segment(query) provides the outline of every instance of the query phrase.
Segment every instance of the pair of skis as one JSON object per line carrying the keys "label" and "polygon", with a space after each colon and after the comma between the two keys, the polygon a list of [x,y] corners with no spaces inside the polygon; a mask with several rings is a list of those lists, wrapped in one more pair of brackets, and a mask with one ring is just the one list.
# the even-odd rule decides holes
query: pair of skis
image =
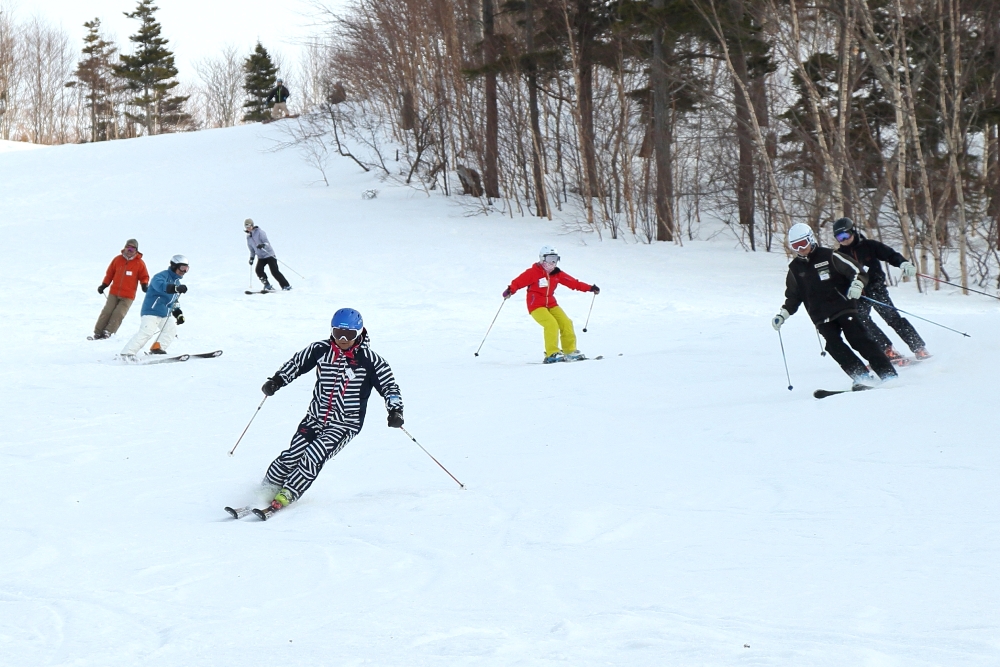
{"label": "pair of skis", "polygon": [[271,506],[260,509],[254,508],[250,506],[246,506],[235,508],[228,506],[224,508],[234,519],[240,519],[253,514],[263,521],[265,521],[275,514],[278,510]]}
{"label": "pair of skis", "polygon": [[214,358],[222,355],[223,350],[217,350],[211,352],[195,354],[185,354],[169,357],[163,357],[151,356],[151,358],[140,361],[135,365],[152,365],[164,363],[171,363],[187,361],[191,358]]}

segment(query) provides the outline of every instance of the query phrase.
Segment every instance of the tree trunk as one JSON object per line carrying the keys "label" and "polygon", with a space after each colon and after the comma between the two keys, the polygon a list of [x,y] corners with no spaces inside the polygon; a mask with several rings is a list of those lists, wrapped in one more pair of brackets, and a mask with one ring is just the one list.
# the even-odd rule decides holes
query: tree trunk
{"label": "tree trunk", "polygon": [[[744,86],[734,84],[736,127],[739,157],[737,184],[737,197],[740,225],[744,226],[748,234],[752,251],[756,249],[754,232],[755,194],[754,147],[753,126],[750,116],[752,112],[750,101],[744,95],[744,89],[750,89],[750,84],[746,56],[739,40],[733,40],[732,61],[735,72]],[[734,10],[738,8],[739,14],[734,11],[734,20],[739,23],[742,13],[742,2],[733,2]]]}
{"label": "tree trunk", "polygon": [[589,15],[589,0],[578,0],[576,17],[578,53],[579,62],[578,66],[579,84],[578,99],[583,143],[582,152],[585,163],[586,176],[584,180],[585,196],[592,197],[597,195],[598,176],[597,172],[593,113],[593,64],[591,56],[591,42],[594,37],[590,34]]}
{"label": "tree trunk", "polygon": [[[668,46],[664,43],[666,28],[661,24],[656,27],[653,36],[653,56],[651,67],[653,149],[656,166],[655,206],[657,219],[656,241],[673,241],[674,226],[672,205],[673,197],[671,142],[671,130],[669,120],[669,102],[666,59]],[[664,10],[664,0],[653,0],[653,10]]]}
{"label": "tree trunk", "polygon": [[[495,72],[491,71],[486,74],[485,81],[486,129],[484,176],[484,188],[488,198],[499,199],[498,162],[498,119],[497,96],[497,78]],[[493,0],[482,0],[483,34],[483,46],[485,62],[489,65],[493,63],[496,57],[494,39],[494,7]]]}
{"label": "tree trunk", "polygon": [[529,106],[532,135],[532,162],[536,207],[536,216],[547,218],[548,214],[541,161],[542,155],[542,137],[540,128],[538,102],[536,69],[534,62],[534,5],[533,0],[527,0],[525,4],[526,22],[526,47],[529,59],[528,72]]}

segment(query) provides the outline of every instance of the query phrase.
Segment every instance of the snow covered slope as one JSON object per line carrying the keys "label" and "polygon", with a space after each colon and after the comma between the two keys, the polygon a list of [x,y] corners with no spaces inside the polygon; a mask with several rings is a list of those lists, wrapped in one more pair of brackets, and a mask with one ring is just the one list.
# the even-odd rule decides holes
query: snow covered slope
{"label": "snow covered slope", "polygon": [[[281,129],[274,125],[0,154],[0,228],[5,248],[0,310],[0,461],[6,482],[0,531],[0,664],[13,666],[480,665],[997,665],[1000,513],[993,391],[1000,370],[998,306],[985,298],[893,288],[898,305],[972,334],[969,340],[918,321],[935,357],[882,390],[815,401],[812,389],[846,387],[849,381],[820,350],[804,312],[782,330],[795,390],[788,392],[777,339],[768,322],[782,301],[785,260],[780,254],[746,254],[723,242],[645,246],[563,233],[558,224],[530,219],[469,217],[451,201],[382,183],[345,159],[332,166],[331,187],[308,185],[318,178],[293,152],[267,153]],[[373,397],[366,427],[325,469],[301,502],[267,522],[228,519],[221,507],[260,501],[255,487],[305,411],[312,384],[307,376],[267,400],[233,458],[226,455],[262,400],[260,385],[293,353],[328,334],[330,316],[343,305],[362,311],[376,350],[391,362],[405,397],[407,429],[469,488],[463,491],[402,433],[386,428],[382,402]],[[138,326],[138,304],[111,341],[86,342],[104,299],[95,292],[110,259],[134,236],[152,273],[177,252],[190,257],[184,324],[172,352],[226,351],[219,359],[127,368],[111,361]],[[504,306],[479,358],[473,356],[511,278],[529,265],[544,242],[558,245],[566,272],[601,286],[587,334],[581,332],[591,296],[567,291],[559,299],[576,324],[582,350],[605,360],[543,367],[540,328],[527,316],[521,293]],[[295,289],[290,293],[245,296],[249,274],[242,222],[250,216],[267,232]]]}

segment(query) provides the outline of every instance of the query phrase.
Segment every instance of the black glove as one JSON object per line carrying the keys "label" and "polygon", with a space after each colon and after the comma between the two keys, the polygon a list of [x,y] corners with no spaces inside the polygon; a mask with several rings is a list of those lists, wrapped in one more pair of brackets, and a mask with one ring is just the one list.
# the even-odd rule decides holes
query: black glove
{"label": "black glove", "polygon": [[252,265],[253,265],[255,257],[253,256],[252,255],[249,259],[249,264]]}
{"label": "black glove", "polygon": [[261,243],[256,246],[259,249],[264,249],[265,245],[266,244]]}
{"label": "black glove", "polygon": [[180,294],[184,294],[188,291],[188,287],[185,285],[181,284],[176,286],[176,293]]}
{"label": "black glove", "polygon": [[401,428],[404,423],[402,409],[392,409],[388,412],[387,423],[390,428]]}
{"label": "black glove", "polygon": [[105,289],[109,286],[106,284],[102,283],[98,288],[97,290],[99,294],[103,294]]}
{"label": "black glove", "polygon": [[273,396],[277,390],[284,386],[284,381],[278,374],[268,379],[261,388],[263,393],[268,396]]}
{"label": "black glove", "polygon": [[595,295],[600,293],[600,288],[596,285],[592,285],[589,291],[594,293]]}
{"label": "black glove", "polygon": [[178,307],[172,311],[172,314],[175,318],[178,325],[184,324],[185,319],[182,312]]}
{"label": "black glove", "polygon": [[148,289],[148,284],[140,284],[140,286],[143,292],[146,293]]}

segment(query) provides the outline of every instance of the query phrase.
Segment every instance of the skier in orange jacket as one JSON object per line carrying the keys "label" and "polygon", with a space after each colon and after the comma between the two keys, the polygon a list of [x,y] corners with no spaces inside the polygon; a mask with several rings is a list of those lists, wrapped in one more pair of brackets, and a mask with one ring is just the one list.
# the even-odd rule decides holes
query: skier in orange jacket
{"label": "skier in orange jacket", "polygon": [[590,285],[579,281],[557,267],[560,258],[555,248],[550,246],[543,246],[539,253],[539,262],[534,264],[513,280],[503,294],[505,300],[522,288],[527,287],[526,301],[529,314],[544,328],[545,356],[544,363],[581,360],[586,358],[576,347],[576,337],[572,322],[558,304],[553,293],[560,284],[577,291],[599,294],[600,290],[596,285]]}
{"label": "skier in orange jacket", "polygon": [[134,239],[128,239],[121,253],[112,260],[102,283],[98,288],[98,292],[102,294],[110,286],[109,295],[96,323],[92,339],[97,340],[107,338],[116,333],[134,300],[138,285],[145,293],[150,279],[147,268],[138,249],[138,242]]}

